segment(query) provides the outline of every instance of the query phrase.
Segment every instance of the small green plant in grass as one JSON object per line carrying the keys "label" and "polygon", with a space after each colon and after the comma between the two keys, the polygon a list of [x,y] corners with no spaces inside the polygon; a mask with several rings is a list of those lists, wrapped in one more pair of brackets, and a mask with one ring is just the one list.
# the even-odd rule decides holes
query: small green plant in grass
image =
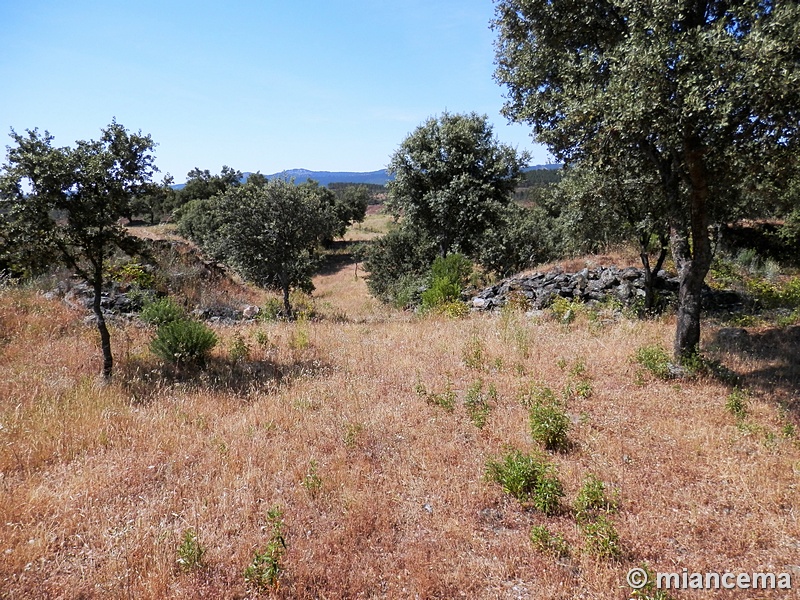
{"label": "small green plant in grass", "polygon": [[244,581],[260,591],[265,591],[271,588],[277,589],[280,575],[283,570],[282,559],[286,549],[286,543],[282,532],[283,528],[282,512],[278,507],[274,507],[268,511],[267,515],[271,532],[270,539],[262,552],[255,552],[252,562],[244,571]]}
{"label": "small green plant in grass", "polygon": [[566,325],[572,323],[579,314],[585,309],[585,305],[581,301],[567,299],[561,296],[556,296],[550,307],[551,312],[558,321]]}
{"label": "small green plant in grass", "polygon": [[599,558],[608,559],[617,559],[621,557],[622,551],[619,535],[613,522],[604,515],[600,514],[595,519],[582,522],[581,527],[585,542],[585,548],[588,553]]}
{"label": "small green plant in grass", "polygon": [[726,410],[730,413],[740,422],[746,418],[747,414],[747,406],[749,398],[749,394],[744,390],[736,389],[729,394],[726,400]]}
{"label": "small green plant in grass", "polygon": [[469,306],[460,300],[456,300],[454,301],[446,302],[438,306],[438,311],[442,314],[451,318],[458,319],[467,316],[470,312]]}
{"label": "small green plant in grass", "polygon": [[[664,590],[658,588],[656,573],[645,563],[639,564],[639,570],[643,575],[646,574],[646,578],[642,587],[630,590],[630,596],[632,600],[672,600],[672,597]],[[641,583],[641,581],[632,581],[629,583]]]}
{"label": "small green plant in grass", "polygon": [[462,352],[462,358],[465,365],[469,368],[479,370],[483,368],[485,357],[485,352],[484,343],[478,335],[473,334],[467,342]]}
{"label": "small green plant in grass", "polygon": [[499,460],[492,459],[487,462],[486,475],[489,480],[501,485],[504,491],[523,503],[528,503],[538,510],[548,515],[556,513],[564,494],[562,485],[558,478],[554,467],[542,457],[524,454],[518,450],[512,450]]}
{"label": "small green plant in grass", "polygon": [[177,321],[186,319],[186,311],[169,297],[164,297],[153,302],[147,303],[142,309],[140,316],[141,320],[147,323],[159,327]]}
{"label": "small green plant in grass", "polygon": [[583,522],[595,516],[601,512],[616,512],[617,508],[617,503],[615,499],[609,499],[606,493],[606,488],[604,483],[594,475],[590,474],[586,478],[576,498],[574,506],[576,517],[579,522]]}
{"label": "small green plant in grass", "polygon": [[280,319],[283,313],[284,308],[283,303],[279,298],[272,297],[267,299],[267,300],[258,313],[257,318],[264,321],[276,321]]}
{"label": "small green plant in grass", "polygon": [[239,362],[248,359],[250,354],[250,348],[242,334],[238,332],[233,336],[229,349],[229,353],[230,359],[234,362]]}
{"label": "small green plant in grass", "polygon": [[567,449],[569,444],[567,434],[570,425],[570,421],[563,408],[558,402],[535,402],[530,408],[529,414],[531,435],[534,441],[541,443],[549,451],[562,451]]}
{"label": "small green plant in grass", "polygon": [[429,404],[440,407],[449,412],[454,412],[456,403],[456,394],[452,387],[452,383],[448,377],[445,391],[441,393],[429,392],[420,380],[415,386],[415,393]]}
{"label": "small green plant in grass", "polygon": [[492,383],[486,392],[483,391],[483,382],[479,380],[468,388],[465,399],[465,407],[468,415],[473,424],[480,429],[484,427],[487,418],[490,411],[490,401],[497,401],[497,391]]}
{"label": "small green plant in grass", "polygon": [[189,571],[203,567],[202,559],[205,553],[205,548],[200,544],[196,532],[192,529],[186,529],[183,534],[182,541],[177,550],[177,565],[184,571]]}
{"label": "small green plant in grass", "polygon": [[217,343],[217,337],[213,331],[202,323],[186,320],[180,320],[165,324],[159,327],[156,336],[152,341],[150,347],[154,354],[163,360],[177,364],[204,364],[210,351]]}
{"label": "small green plant in grass", "polygon": [[569,545],[561,534],[554,534],[550,532],[546,526],[532,526],[530,533],[530,539],[535,549],[543,553],[560,558],[568,557],[570,553]]}
{"label": "small green plant in grass", "polygon": [[255,336],[255,340],[258,345],[264,349],[268,349],[271,345],[271,341],[267,332],[259,329]]}
{"label": "small green plant in grass", "polygon": [[664,348],[658,345],[651,345],[638,348],[634,355],[634,361],[658,378],[666,380],[671,378],[670,361],[670,356]]}
{"label": "small green plant in grass", "polygon": [[344,431],[343,440],[346,447],[351,448],[356,447],[364,429],[363,424],[355,422],[347,422],[344,426]]}
{"label": "small green plant in grass", "polygon": [[318,465],[316,460],[310,460],[309,468],[303,479],[302,484],[313,500],[318,495],[321,490],[323,484],[322,479],[319,475],[317,469]]}
{"label": "small green plant in grass", "polygon": [[289,347],[294,350],[307,350],[310,346],[310,339],[308,327],[305,321],[297,321],[295,324],[291,332],[289,342]]}

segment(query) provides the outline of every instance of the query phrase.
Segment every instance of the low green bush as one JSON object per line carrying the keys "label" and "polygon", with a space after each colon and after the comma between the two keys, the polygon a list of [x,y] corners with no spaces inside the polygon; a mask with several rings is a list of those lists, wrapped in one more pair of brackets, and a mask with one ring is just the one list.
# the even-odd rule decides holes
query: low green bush
{"label": "low green bush", "polygon": [[218,340],[214,332],[205,325],[196,321],[184,320],[177,320],[166,324],[159,327],[156,336],[152,341],[150,346],[153,353],[164,361],[176,364],[193,364],[204,365],[209,352],[214,348]]}
{"label": "low green bush", "polygon": [[169,297],[164,297],[153,302],[146,304],[143,308],[140,314],[141,320],[151,325],[160,326],[177,321],[186,319],[186,311]]}
{"label": "low green bush", "polygon": [[564,496],[563,486],[558,478],[554,466],[541,457],[524,454],[518,450],[512,450],[498,460],[491,459],[487,462],[486,475],[489,480],[501,485],[504,491],[523,503],[528,503],[538,510],[548,515],[553,514],[559,509],[560,501]]}

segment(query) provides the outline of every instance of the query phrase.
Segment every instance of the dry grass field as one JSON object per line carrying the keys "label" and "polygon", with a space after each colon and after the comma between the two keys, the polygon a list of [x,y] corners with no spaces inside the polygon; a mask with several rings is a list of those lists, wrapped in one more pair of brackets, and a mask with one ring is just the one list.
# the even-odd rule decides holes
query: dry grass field
{"label": "dry grass field", "polygon": [[[112,384],[101,385],[98,341],[84,314],[29,289],[0,289],[0,599],[167,598],[461,598],[622,599],[632,597],[624,578],[629,568],[645,563],[655,571],[791,572],[795,589],[800,586],[799,457],[797,358],[800,340],[797,329],[752,328],[746,349],[715,346],[717,326],[705,328],[707,354],[741,376],[747,414],[732,415],[729,386],[710,376],[664,382],[631,361],[640,346],[671,343],[674,320],[591,319],[582,314],[570,325],[513,312],[457,318],[413,315],[386,308],[371,299],[351,263],[316,278],[315,302],[321,319],[291,323],[262,322],[214,327],[221,340],[206,371],[176,371],[160,364],[147,348],[154,331],[135,323],[115,323],[111,335],[118,367]],[[486,463],[511,449],[548,455],[565,489],[560,509],[550,517],[519,502],[486,478]],[[607,516],[620,538],[617,558],[601,557],[572,511],[581,486],[590,473],[603,482],[618,508]],[[532,440],[524,397],[545,386],[566,398],[569,447],[547,454]],[[245,581],[245,569],[272,544],[279,569],[277,584],[258,589]],[[670,591],[670,598],[784,598],[786,591]],[[482,429],[473,423],[464,400],[477,383],[493,388]],[[536,525],[564,538],[564,553],[543,552],[529,538]],[[249,354],[236,360],[230,354],[238,338],[245,341]],[[276,508],[280,513],[282,545],[276,542]],[[451,398],[453,407],[437,404],[432,398]]]}

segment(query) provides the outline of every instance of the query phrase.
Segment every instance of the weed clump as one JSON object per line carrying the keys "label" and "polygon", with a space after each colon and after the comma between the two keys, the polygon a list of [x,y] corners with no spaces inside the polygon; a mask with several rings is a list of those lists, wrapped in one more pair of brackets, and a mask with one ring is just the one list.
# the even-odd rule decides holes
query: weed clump
{"label": "weed clump", "polygon": [[652,374],[660,379],[666,380],[672,378],[672,372],[670,368],[670,357],[666,350],[662,347],[657,345],[651,345],[638,348],[634,355],[633,360]]}
{"label": "weed clump", "polygon": [[486,475],[489,480],[501,485],[504,491],[522,503],[529,504],[538,510],[548,515],[554,514],[559,509],[560,501],[564,496],[563,486],[557,476],[554,466],[541,457],[524,454],[518,450],[512,450],[499,460],[492,459],[487,462]]}
{"label": "weed clump", "polygon": [[202,560],[206,550],[199,542],[196,532],[192,529],[185,529],[183,536],[182,541],[178,548],[177,553],[178,557],[176,561],[181,570],[188,572],[192,570],[202,568],[203,564]]}
{"label": "weed clump", "polygon": [[554,534],[550,532],[546,526],[532,526],[530,533],[530,538],[534,548],[543,553],[547,554],[560,558],[564,558],[570,555],[569,545],[561,534]]}
{"label": "weed clump", "polygon": [[265,591],[270,588],[277,588],[279,576],[283,570],[282,559],[286,549],[286,545],[283,533],[283,526],[282,511],[277,507],[272,507],[267,514],[271,527],[270,539],[262,552],[255,552],[253,560],[244,572],[244,581],[258,590]]}

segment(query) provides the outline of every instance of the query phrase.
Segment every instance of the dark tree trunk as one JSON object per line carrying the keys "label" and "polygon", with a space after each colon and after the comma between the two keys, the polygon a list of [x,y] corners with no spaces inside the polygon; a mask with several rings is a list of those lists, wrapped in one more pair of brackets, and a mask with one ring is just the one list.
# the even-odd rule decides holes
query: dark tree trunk
{"label": "dark tree trunk", "polygon": [[112,376],[113,362],[109,332],[107,328],[101,306],[102,282],[102,267],[96,268],[92,282],[94,291],[93,310],[101,340],[101,345],[103,356],[103,364],[102,375],[106,381],[110,381]]}
{"label": "dark tree trunk", "polygon": [[705,168],[702,145],[694,138],[688,138],[685,143],[685,153],[690,185],[690,220],[691,248],[685,230],[672,229],[672,250],[680,280],[674,353],[677,360],[689,357],[699,352],[700,336],[700,321],[702,305],[702,292],[705,279],[711,264],[712,250],[709,232],[708,201],[709,193],[707,173]]}
{"label": "dark tree trunk", "polygon": [[282,278],[282,285],[283,295],[284,309],[285,315],[287,320],[292,320],[293,316],[290,301],[290,287],[287,281],[287,278]]}
{"label": "dark tree trunk", "polygon": [[655,278],[662,267],[668,252],[668,240],[665,235],[659,236],[660,245],[659,254],[655,265],[651,270],[650,265],[648,249],[650,239],[650,235],[644,236],[640,239],[641,252],[640,257],[644,268],[645,282],[645,303],[644,307],[645,315],[651,315],[654,313],[655,297]]}

